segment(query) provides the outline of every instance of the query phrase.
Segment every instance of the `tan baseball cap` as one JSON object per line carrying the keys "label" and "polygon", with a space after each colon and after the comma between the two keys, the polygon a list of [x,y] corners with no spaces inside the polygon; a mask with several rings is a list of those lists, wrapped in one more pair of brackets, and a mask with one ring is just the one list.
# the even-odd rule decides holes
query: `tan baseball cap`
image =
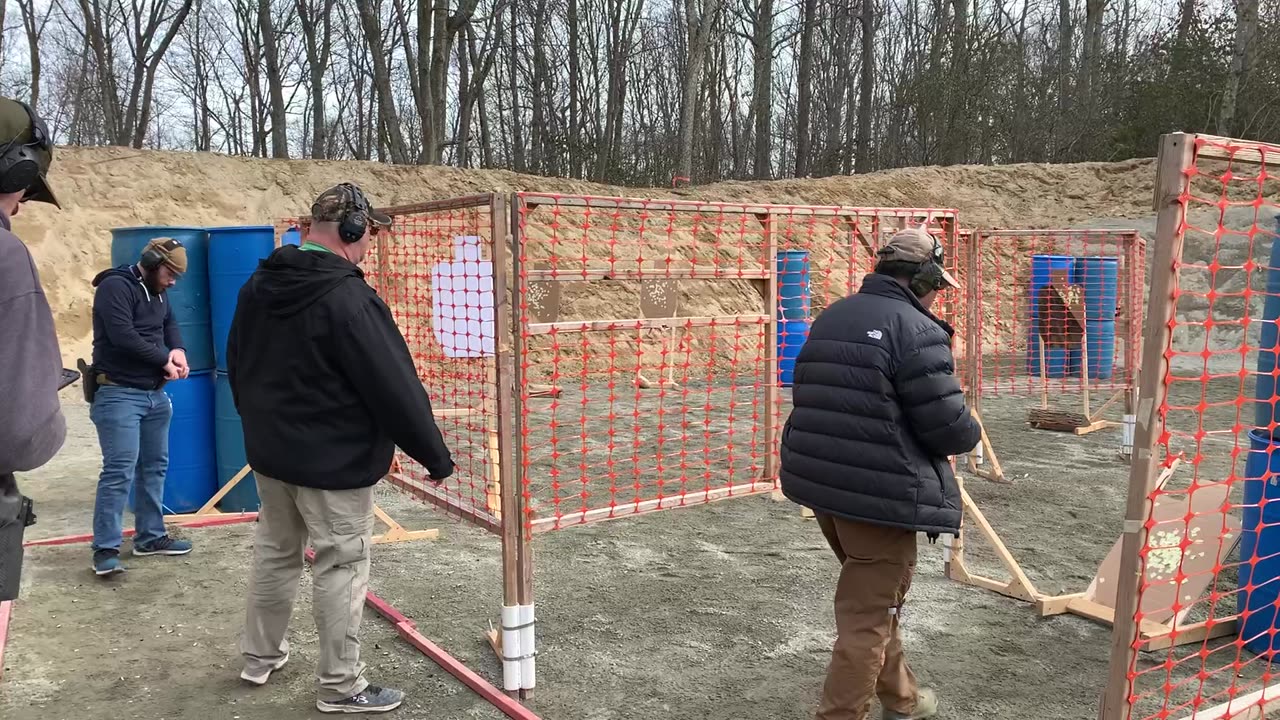
{"label": "tan baseball cap", "polygon": [[944,251],[940,242],[922,227],[915,227],[901,230],[894,234],[884,246],[877,253],[882,260],[890,260],[914,263],[935,262],[942,270],[943,279],[950,287],[959,289],[963,286],[944,268]]}

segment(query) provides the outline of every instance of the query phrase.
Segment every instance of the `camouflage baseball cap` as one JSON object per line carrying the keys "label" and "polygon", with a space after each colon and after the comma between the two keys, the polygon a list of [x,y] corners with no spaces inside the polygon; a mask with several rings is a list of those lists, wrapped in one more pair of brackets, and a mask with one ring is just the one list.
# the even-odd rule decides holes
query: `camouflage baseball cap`
{"label": "camouflage baseball cap", "polygon": [[13,99],[0,97],[0,150],[15,144],[23,145],[37,161],[38,172],[27,188],[23,200],[49,203],[61,207],[47,180],[47,173],[52,161],[53,145],[51,136],[44,121],[25,104]]}
{"label": "camouflage baseball cap", "polygon": [[312,205],[311,214],[313,220],[319,222],[331,222],[340,223],[353,211],[363,211],[370,222],[376,226],[389,226],[392,222],[390,217],[373,209],[372,205],[358,186],[350,183],[343,183],[326,190],[320,194]]}
{"label": "camouflage baseball cap", "polygon": [[893,235],[885,245],[877,253],[882,260],[893,260],[913,263],[934,262],[942,269],[943,280],[950,286],[957,289],[962,287],[951,274],[944,269],[944,251],[940,243],[922,227],[915,227],[901,230]]}

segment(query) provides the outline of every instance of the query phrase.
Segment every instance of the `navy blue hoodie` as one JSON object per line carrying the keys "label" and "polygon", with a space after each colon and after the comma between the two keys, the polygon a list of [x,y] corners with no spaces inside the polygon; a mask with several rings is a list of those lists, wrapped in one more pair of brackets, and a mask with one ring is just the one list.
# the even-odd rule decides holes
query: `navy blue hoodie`
{"label": "navy blue hoodie", "polygon": [[153,390],[162,386],[164,378],[163,367],[167,364],[170,350],[184,348],[180,332],[164,293],[154,294],[146,287],[137,265],[123,265],[102,271],[93,279],[92,284],[96,289],[93,306],[93,366],[98,373],[106,375],[112,383],[140,389]]}

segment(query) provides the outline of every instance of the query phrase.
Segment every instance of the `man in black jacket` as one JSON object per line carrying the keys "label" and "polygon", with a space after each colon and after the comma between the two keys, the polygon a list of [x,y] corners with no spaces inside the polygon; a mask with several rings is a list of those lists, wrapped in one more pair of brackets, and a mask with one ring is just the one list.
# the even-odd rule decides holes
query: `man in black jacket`
{"label": "man in black jacket", "polygon": [[97,384],[89,414],[96,428],[104,461],[96,493],[93,527],[93,569],[98,576],[109,576],[123,571],[118,558],[122,537],[123,514],[131,484],[136,486],[134,555],[184,555],[192,550],[191,542],[166,535],[162,500],[169,459],[168,435],[172,412],[171,402],[161,388],[166,381],[187,377],[189,371],[183,341],[166,294],[187,269],[187,253],[180,240],[156,237],[145,246],[138,263],[106,269],[94,277],[92,377],[83,381]]}
{"label": "man in black jacket", "polygon": [[385,303],[364,280],[360,264],[377,232],[391,224],[391,218],[375,211],[358,187],[344,183],[322,193],[312,206],[312,222],[304,245],[280,247],[264,260],[241,290],[228,339],[228,373],[234,399],[242,420],[247,458],[255,473],[261,502],[241,649],[246,663],[240,678],[259,686],[288,660],[287,629],[309,538],[314,550],[313,603],[319,641],[317,708],[324,713],[386,712],[400,706],[404,694],[398,690],[372,685],[365,679],[358,636],[368,579],[373,521],[373,486],[389,471],[396,445],[421,464],[436,483],[451,475],[454,467],[407,346]]}
{"label": "man in black jacket", "polygon": [[958,534],[961,520],[961,501],[948,456],[966,453],[980,441],[980,428],[968,409],[957,378],[950,346],[953,329],[928,311],[939,291],[960,286],[943,268],[943,247],[923,229],[908,229],[895,234],[881,250],[875,272],[866,277],[858,293],[834,303],[817,317],[796,362],[792,412],[784,428],[781,452],[781,485],[786,497],[812,510],[842,566],[836,592],[837,637],[817,717],[821,720],[864,720],[874,697],[879,698],[885,720],[932,718],[938,709],[933,691],[919,688],[905,660],[897,620],[911,582],[916,558],[916,535]]}

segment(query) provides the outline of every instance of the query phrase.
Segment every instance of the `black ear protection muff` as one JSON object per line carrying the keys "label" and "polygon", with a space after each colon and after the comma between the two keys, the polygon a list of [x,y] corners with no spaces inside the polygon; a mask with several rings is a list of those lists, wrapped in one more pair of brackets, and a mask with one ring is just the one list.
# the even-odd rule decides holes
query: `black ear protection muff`
{"label": "black ear protection muff", "polygon": [[16,137],[9,140],[0,151],[0,193],[7,194],[25,191],[31,188],[39,178],[40,162],[36,150],[48,153],[51,147],[51,140],[45,122],[35,114],[30,106],[20,101],[15,101],[24,108],[30,121],[31,141],[21,144]]}
{"label": "black ear protection muff", "polygon": [[140,261],[141,266],[148,270],[155,270],[165,261],[167,253],[171,253],[175,250],[183,246],[180,240],[171,238],[160,246],[163,250],[163,253],[151,247],[146,248],[141,256]]}
{"label": "black ear protection muff", "polygon": [[348,195],[349,209],[339,224],[338,230],[339,236],[344,242],[349,244],[357,242],[363,237],[368,225],[370,207],[368,201],[360,190],[355,185],[344,183],[339,186]]}
{"label": "black ear protection muff", "polygon": [[945,259],[944,250],[937,238],[931,235],[933,246],[930,258],[919,265],[909,284],[909,289],[918,297],[922,297],[933,291],[938,290],[946,285],[943,263]]}

